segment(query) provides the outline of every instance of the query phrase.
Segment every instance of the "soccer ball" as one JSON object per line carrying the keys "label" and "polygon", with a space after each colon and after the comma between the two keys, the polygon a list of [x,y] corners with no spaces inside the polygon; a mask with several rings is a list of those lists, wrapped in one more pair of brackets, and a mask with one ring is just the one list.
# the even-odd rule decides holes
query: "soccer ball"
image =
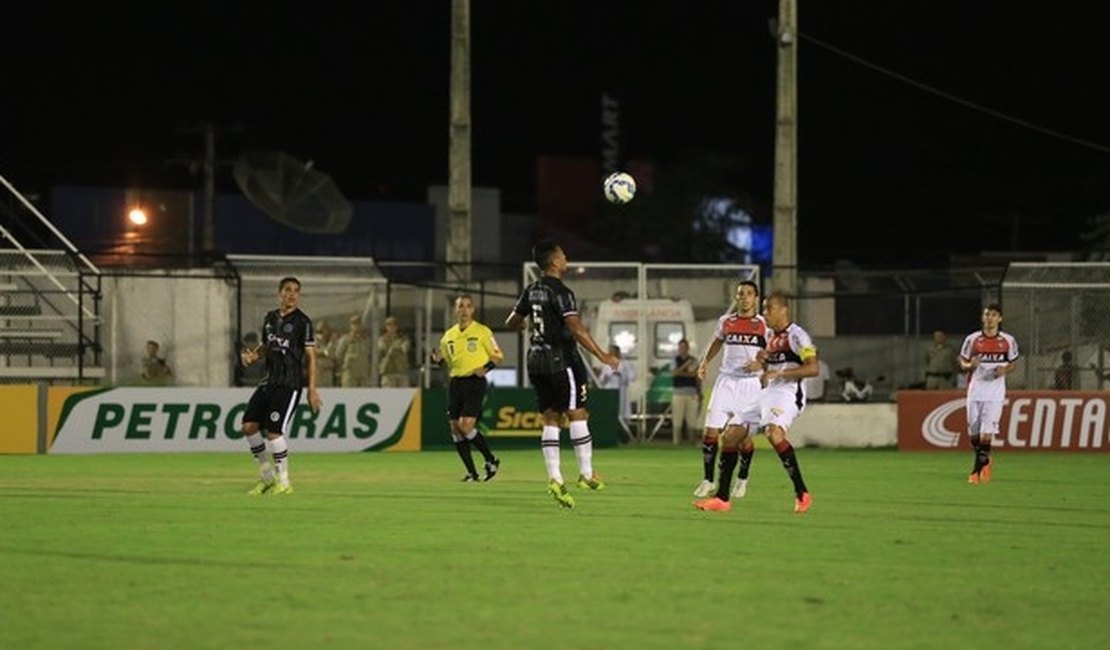
{"label": "soccer ball", "polygon": [[626,204],[634,198],[636,191],[636,183],[634,179],[630,174],[623,172],[615,172],[606,177],[603,183],[603,192],[606,199],[610,202],[616,204]]}

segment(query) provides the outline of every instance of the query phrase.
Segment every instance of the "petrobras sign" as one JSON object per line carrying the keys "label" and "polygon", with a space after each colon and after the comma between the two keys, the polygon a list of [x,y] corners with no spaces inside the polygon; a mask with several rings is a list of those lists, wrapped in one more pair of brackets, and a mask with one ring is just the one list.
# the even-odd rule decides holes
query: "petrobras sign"
{"label": "petrobras sign", "polygon": [[[1090,391],[1009,391],[999,425],[999,432],[994,438],[994,448],[1010,450],[1110,451],[1110,393]],[[898,449],[917,450],[970,449],[968,441],[965,394],[961,391],[899,391],[898,396]]]}
{"label": "petrobras sign", "polygon": [[[62,407],[50,453],[207,452],[243,450],[242,417],[254,389],[248,388],[215,389],[167,388],[113,388],[77,393],[68,397]],[[304,398],[297,407],[286,435],[298,452],[348,452],[387,448],[412,434],[419,438],[420,421],[418,389],[321,389],[322,409],[314,414]]]}

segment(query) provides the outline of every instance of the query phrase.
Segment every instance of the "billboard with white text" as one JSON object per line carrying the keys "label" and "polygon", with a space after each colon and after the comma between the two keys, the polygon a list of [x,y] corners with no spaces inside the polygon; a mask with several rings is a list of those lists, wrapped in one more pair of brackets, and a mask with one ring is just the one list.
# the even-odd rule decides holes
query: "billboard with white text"
{"label": "billboard with white text", "polygon": [[[1009,391],[1000,423],[999,433],[994,440],[994,448],[1018,451],[1110,451],[1110,419],[1108,415],[1110,393],[1093,391]],[[899,391],[897,396],[898,410],[898,448],[904,450],[969,450],[964,391]]]}

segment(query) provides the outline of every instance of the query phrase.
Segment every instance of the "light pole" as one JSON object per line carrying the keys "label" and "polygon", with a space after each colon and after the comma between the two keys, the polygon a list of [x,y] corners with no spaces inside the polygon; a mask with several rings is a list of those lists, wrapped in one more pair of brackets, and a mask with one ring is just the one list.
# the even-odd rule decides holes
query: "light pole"
{"label": "light pole", "polygon": [[778,18],[774,31],[778,54],[775,165],[774,171],[773,264],[772,284],[774,289],[790,295],[797,295],[797,146],[796,135],[797,113],[797,23],[796,0],[780,0]]}

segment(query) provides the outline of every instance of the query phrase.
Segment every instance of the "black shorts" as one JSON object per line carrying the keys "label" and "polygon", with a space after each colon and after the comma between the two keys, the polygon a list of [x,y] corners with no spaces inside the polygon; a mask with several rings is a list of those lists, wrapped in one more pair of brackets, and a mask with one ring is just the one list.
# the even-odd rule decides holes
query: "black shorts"
{"label": "black shorts", "polygon": [[448,387],[448,403],[447,412],[450,420],[455,420],[461,417],[474,418],[480,418],[488,381],[483,377],[467,376],[451,378]]}
{"label": "black shorts", "polygon": [[539,411],[553,410],[557,412],[565,412],[585,407],[588,396],[588,378],[584,365],[577,363],[556,374],[537,375],[529,373],[529,378],[536,392]]}
{"label": "black shorts", "polygon": [[287,433],[294,413],[301,397],[302,389],[285,386],[268,384],[257,387],[249,401],[243,417],[243,423],[253,422],[259,424],[261,429],[275,433]]}

